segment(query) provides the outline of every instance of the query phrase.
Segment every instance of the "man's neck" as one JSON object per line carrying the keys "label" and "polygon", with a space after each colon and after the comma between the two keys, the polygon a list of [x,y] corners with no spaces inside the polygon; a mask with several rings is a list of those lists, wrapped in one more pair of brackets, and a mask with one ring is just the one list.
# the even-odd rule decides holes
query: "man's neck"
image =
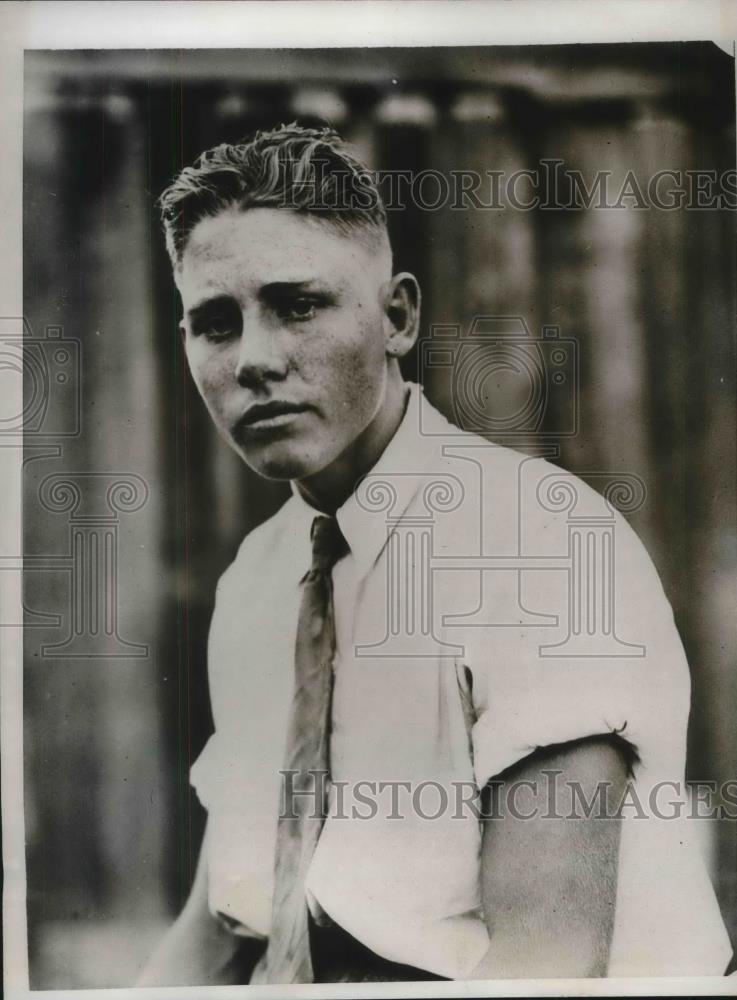
{"label": "man's neck", "polygon": [[333,514],[351,495],[360,479],[373,468],[396,433],[404,416],[409,398],[409,388],[397,369],[396,377],[389,376],[384,401],[369,425],[336,460],[318,473],[296,483],[297,488],[308,504],[325,513]]}

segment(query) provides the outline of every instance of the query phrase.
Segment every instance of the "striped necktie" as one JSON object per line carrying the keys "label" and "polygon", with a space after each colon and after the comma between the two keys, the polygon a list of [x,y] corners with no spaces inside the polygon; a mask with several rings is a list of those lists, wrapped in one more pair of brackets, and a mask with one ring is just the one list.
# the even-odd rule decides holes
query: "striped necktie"
{"label": "striped necktie", "polygon": [[334,566],[349,550],[335,517],[317,516],[312,525],[312,566],[301,581],[302,593],[295,649],[295,684],[288,728],[284,770],[290,776],[283,781],[286,794],[281,800],[276,842],[274,889],[271,929],[265,959],[267,983],[312,983],[314,979],[310,950],[305,880],[325,819],[327,789],[330,767],[329,749],[335,637],[332,572]]}

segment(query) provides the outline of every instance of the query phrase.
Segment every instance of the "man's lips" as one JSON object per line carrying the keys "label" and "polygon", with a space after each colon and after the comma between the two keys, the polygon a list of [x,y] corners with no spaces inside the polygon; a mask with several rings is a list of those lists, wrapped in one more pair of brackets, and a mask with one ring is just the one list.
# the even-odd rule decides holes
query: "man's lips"
{"label": "man's lips", "polygon": [[264,430],[286,426],[292,422],[298,414],[306,412],[311,408],[307,405],[283,401],[272,401],[262,404],[254,404],[246,410],[237,422],[236,429],[242,431]]}

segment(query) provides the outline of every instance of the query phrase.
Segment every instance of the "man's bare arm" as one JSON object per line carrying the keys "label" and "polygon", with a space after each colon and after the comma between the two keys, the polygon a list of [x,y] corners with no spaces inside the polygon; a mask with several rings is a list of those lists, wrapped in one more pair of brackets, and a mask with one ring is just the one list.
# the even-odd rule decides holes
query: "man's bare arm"
{"label": "man's bare arm", "polygon": [[[481,863],[482,901],[490,938],[489,949],[470,976],[472,979],[606,976],[616,903],[617,869],[621,821],[617,818],[595,818],[603,812],[612,817],[622,799],[628,778],[628,760],[614,743],[604,738],[567,744],[544,753],[537,753],[510,771],[493,792],[495,808],[484,822]],[[588,819],[570,789],[574,783],[590,803],[600,782],[608,783],[603,806],[596,805]],[[543,771],[561,771],[556,780],[558,791],[552,809],[548,795],[554,778]],[[534,818],[520,818],[535,812]],[[513,783],[518,785],[512,797]]]}
{"label": "man's bare arm", "polygon": [[194,881],[188,900],[180,915],[166,934],[145,966],[136,984],[142,986],[234,985],[248,982],[251,970],[264,945],[252,939],[246,939],[232,934],[213,917],[208,908],[208,880],[206,858],[206,833]]}

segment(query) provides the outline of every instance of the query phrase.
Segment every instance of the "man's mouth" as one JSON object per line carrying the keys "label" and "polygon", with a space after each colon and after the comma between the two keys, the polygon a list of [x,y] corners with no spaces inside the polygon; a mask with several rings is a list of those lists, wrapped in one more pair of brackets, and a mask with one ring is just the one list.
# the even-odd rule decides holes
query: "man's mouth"
{"label": "man's mouth", "polygon": [[287,426],[293,422],[299,414],[306,412],[310,407],[304,404],[300,404],[284,401],[272,401],[262,404],[254,404],[245,411],[238,421],[236,427],[236,431],[247,432],[276,429]]}

